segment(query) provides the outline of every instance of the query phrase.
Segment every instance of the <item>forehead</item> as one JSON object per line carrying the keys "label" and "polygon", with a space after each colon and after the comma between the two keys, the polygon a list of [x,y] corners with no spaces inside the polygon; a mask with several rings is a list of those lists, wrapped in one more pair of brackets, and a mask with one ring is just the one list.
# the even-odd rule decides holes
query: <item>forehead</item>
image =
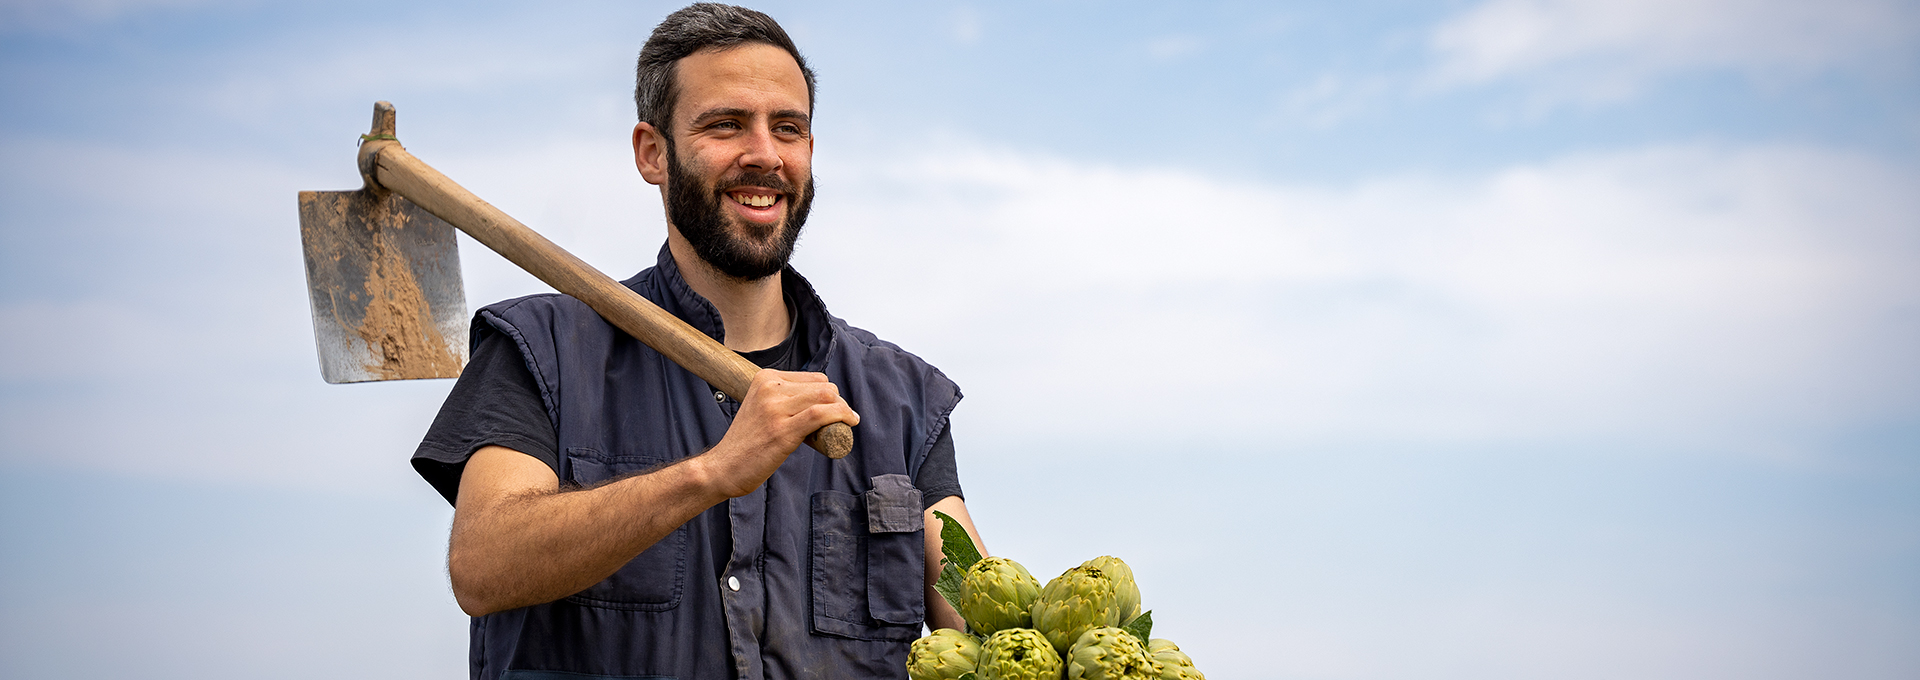
{"label": "forehead", "polygon": [[688,116],[719,107],[772,111],[781,110],[810,110],[804,75],[792,56],[779,47],[762,43],[749,43],[736,46],[701,50],[681,59],[676,65],[675,87],[679,90],[674,115],[675,121],[686,121]]}

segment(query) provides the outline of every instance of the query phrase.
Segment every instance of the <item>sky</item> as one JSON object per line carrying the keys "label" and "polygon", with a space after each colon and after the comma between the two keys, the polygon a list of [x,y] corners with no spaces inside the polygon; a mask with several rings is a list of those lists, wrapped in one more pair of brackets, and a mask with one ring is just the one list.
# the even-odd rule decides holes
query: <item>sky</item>
{"label": "sky", "polygon": [[[795,260],[835,313],[939,365],[968,395],[953,417],[962,485],[988,548],[1047,578],[1098,554],[1132,563],[1160,636],[1177,641],[1210,677],[1297,679],[1890,679],[1920,676],[1920,170],[1920,5],[1882,0],[1516,0],[1313,3],[1139,3],[1033,0],[1003,4],[767,3],[818,71],[815,210]],[[651,265],[665,232],[658,194],[631,169],[631,61],[672,3],[318,3],[229,0],[0,1],[0,272],[0,594],[0,676],[11,678],[457,677],[465,672],[467,628],[443,573],[450,509],[406,464],[452,381],[325,385],[319,375],[298,240],[296,192],[357,188],[353,147],[378,99],[398,106],[398,136],[416,156],[618,279]],[[473,241],[460,243],[469,308],[549,289]]]}

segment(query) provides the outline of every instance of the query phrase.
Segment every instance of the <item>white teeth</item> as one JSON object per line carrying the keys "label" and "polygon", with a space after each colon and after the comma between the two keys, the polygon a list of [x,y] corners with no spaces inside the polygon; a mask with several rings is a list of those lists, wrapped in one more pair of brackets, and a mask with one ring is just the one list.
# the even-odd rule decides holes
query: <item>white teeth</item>
{"label": "white teeth", "polygon": [[776,201],[776,197],[769,195],[735,195],[735,200],[744,205],[763,208],[772,206]]}

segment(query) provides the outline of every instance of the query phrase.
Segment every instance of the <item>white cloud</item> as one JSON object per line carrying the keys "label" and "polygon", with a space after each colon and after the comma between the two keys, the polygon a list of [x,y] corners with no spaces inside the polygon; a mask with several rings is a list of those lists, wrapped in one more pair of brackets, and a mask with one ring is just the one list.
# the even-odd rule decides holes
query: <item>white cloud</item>
{"label": "white cloud", "polygon": [[[1397,177],[1332,188],[1221,180],[1186,171],[1101,166],[954,142],[920,154],[820,157],[823,193],[798,261],[838,313],[935,361],[967,387],[969,433],[1115,444],[1206,438],[1236,445],[1382,441],[1449,443],[1622,440],[1790,458],[1814,455],[1781,442],[1909,415],[1920,403],[1916,329],[1903,316],[1920,303],[1920,211],[1914,171],[1823,149],[1672,147],[1568,158],[1468,178]],[[316,375],[294,238],[292,192],[329,183],[266,166],[251,168],[244,190],[182,202],[184,178],[231,177],[221,159],[32,146],[37,192],[72,203],[110,171],[114,185],[145,188],[98,205],[83,225],[127,225],[125,235],[83,235],[155,262],[210,263],[164,288],[111,288],[69,302],[14,295],[4,302],[10,318],[72,333],[15,337],[3,376],[20,395],[32,384],[116,385],[94,397],[22,402],[6,421],[8,457],[57,450],[58,435],[108,408],[140,413],[141,427],[118,430],[91,459],[106,466],[191,473],[173,462],[148,460],[136,443],[157,433],[173,441],[206,440],[214,430],[259,434],[344,421],[367,425],[300,441],[301,450],[349,445],[355,456],[259,458],[245,445],[195,451],[212,476],[301,474],[320,482],[388,472],[426,423],[445,382],[406,387],[325,387]],[[452,177],[617,277],[651,264],[662,230],[653,190],[633,178],[615,139],[462,156],[415,149]],[[470,242],[463,256],[473,305],[544,288]],[[245,284],[218,288],[222,271]]]}
{"label": "white cloud", "polygon": [[1920,13],[1912,4],[1889,0],[1541,0],[1489,0],[1438,26],[1430,40],[1441,61],[1434,77],[1440,85],[1475,84],[1513,78],[1531,79],[1554,99],[1610,100],[1631,95],[1649,80],[1672,73],[1708,69],[1731,69],[1763,81],[1811,74],[1838,67],[1881,66],[1875,61],[1903,61],[1887,57],[1910,52],[1920,31]]}
{"label": "white cloud", "polygon": [[1915,174],[1858,157],[1805,148],[1664,148],[1564,159],[1466,179],[1387,178],[1340,189],[1222,181],[1186,172],[1106,167],[960,145],[834,183],[801,256],[841,312],[929,356],[976,389],[972,411],[1000,432],[1083,438],[1203,432],[1244,441],[1401,439],[1439,442],[1622,437],[1793,456],[1794,450],[1758,450],[1782,432],[1912,412],[1919,367],[1905,348],[1920,340],[1899,311],[1920,302],[1918,202],[1905,196]]}

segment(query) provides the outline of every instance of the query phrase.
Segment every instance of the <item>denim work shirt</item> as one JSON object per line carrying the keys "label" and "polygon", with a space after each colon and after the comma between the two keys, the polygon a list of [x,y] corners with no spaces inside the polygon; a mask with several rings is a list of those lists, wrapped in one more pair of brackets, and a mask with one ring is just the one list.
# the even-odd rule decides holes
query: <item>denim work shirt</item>
{"label": "denim work shirt", "polygon": [[[851,454],[834,461],[803,445],[758,490],[725,504],[732,531],[730,554],[716,554],[713,532],[726,530],[703,512],[649,548],[606,580],[558,601],[477,617],[472,621],[471,672],[475,680],[581,680],[613,677],[694,680],[905,677],[905,653],[924,622],[924,551],[921,497],[911,481],[962,394],[944,374],[912,354],[831,316],[805,279],[789,268],[782,275],[798,314],[812,315],[811,357],[807,370],[826,373],[862,419]],[[491,332],[510,336],[527,362],[557,433],[562,485],[590,485],[699,454],[721,440],[740,404],[605,321],[577,299],[560,295],[539,295],[494,304],[477,312],[472,342]],[[657,265],[622,283],[716,340],[725,336],[718,311],[689,287],[665,247]]]}

